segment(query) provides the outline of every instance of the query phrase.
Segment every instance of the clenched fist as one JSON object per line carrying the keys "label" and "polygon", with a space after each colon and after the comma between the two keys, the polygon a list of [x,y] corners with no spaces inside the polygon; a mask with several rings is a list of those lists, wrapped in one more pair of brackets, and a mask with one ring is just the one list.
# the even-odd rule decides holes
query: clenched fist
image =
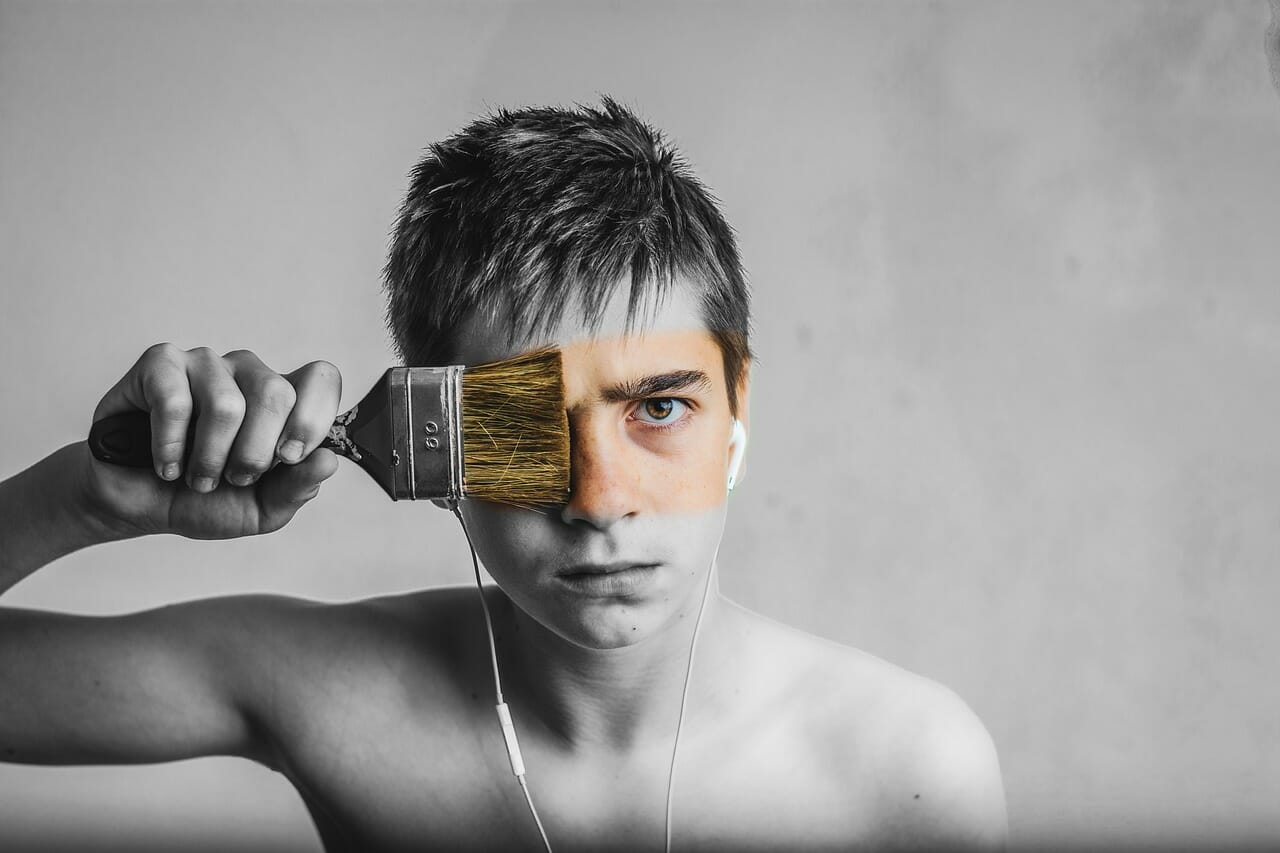
{"label": "clenched fist", "polygon": [[120,381],[107,392],[94,412],[94,421],[119,413],[140,410],[150,414],[155,472],[114,466],[91,460],[87,482],[89,497],[103,524],[122,536],[169,532],[201,539],[228,538],[271,532],[283,526],[337,468],[337,458],[327,450],[317,450],[336,416],[341,394],[341,375],[334,365],[318,360],[282,376],[269,368],[253,353],[242,349],[222,356],[205,347],[185,351],[169,343],[150,347]]}

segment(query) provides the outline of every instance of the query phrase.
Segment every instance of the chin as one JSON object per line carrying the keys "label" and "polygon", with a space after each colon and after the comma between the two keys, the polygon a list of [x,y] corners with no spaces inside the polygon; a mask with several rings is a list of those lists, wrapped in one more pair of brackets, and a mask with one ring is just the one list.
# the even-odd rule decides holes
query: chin
{"label": "chin", "polygon": [[602,651],[629,647],[642,642],[654,634],[658,627],[657,615],[641,605],[629,606],[615,604],[610,606],[558,613],[552,620],[544,621],[543,625],[566,641],[583,649]]}

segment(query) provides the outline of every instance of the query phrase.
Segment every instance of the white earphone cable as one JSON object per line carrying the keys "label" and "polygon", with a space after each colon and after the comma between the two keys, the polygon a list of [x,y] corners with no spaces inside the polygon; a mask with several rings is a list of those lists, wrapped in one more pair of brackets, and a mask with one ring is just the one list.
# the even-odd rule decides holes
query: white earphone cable
{"label": "white earphone cable", "polygon": [[679,713],[669,769],[665,813],[665,838],[664,851],[670,853],[672,836],[672,815],[674,782],[679,743],[683,726],[695,654],[703,618],[717,564],[718,544],[706,579],[690,645],[689,654],[679,708]]}
{"label": "white earphone cable", "polygon": [[[496,706],[513,772],[520,786],[547,853],[553,853],[546,831],[534,804],[525,775],[523,762],[509,710],[502,693],[492,618],[483,590],[477,555],[466,524],[456,504],[451,508],[462,528],[472,555],[474,575],[485,621],[495,686]],[[695,655],[706,606],[716,570],[719,546],[717,545],[704,585],[690,645],[668,775],[664,822],[664,851],[670,853],[672,836],[672,813],[675,773],[679,746],[685,715]]]}
{"label": "white earphone cable", "polygon": [[495,687],[496,706],[513,773],[516,777],[541,837],[546,853],[553,853],[547,834],[533,801],[525,775],[523,762],[510,713],[502,693],[496,649],[496,643],[491,614],[483,590],[476,551],[464,519],[455,503],[451,509],[462,526],[472,556],[474,575],[486,625]]}

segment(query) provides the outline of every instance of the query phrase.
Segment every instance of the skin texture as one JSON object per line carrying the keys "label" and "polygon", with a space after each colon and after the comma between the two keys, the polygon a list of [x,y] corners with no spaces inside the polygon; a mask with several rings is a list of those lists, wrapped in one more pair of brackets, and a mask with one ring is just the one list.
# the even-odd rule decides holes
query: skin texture
{"label": "skin texture", "polygon": [[[989,849],[1003,844],[1006,818],[998,765],[990,737],[966,705],[947,689],[863,653],[801,633],[749,612],[718,594],[714,572],[725,515],[731,417],[720,355],[687,288],[677,288],[642,331],[626,330],[620,298],[597,330],[569,320],[545,339],[509,346],[498,329],[476,322],[461,340],[463,361],[476,364],[547,342],[563,349],[573,464],[571,502],[542,513],[465,500],[461,509],[480,557],[499,586],[487,588],[506,696],[519,734],[533,794],[555,850],[662,850],[668,773],[695,623],[702,618],[674,780],[674,845],[681,849]],[[147,762],[216,754],[247,756],[288,776],[303,796],[328,849],[539,849],[541,842],[508,766],[496,717],[483,617],[475,589],[444,589],[336,605],[257,595],[201,601],[110,619],[0,609],[0,708],[0,759],[37,763]],[[315,494],[336,463],[325,450],[294,458],[283,451],[291,439],[312,450],[337,407],[337,371],[322,362],[279,376],[246,352],[227,355],[154,347],[104,399],[98,416],[131,407],[152,411],[169,459],[184,459],[188,416],[197,418],[191,465],[171,479],[98,465],[80,444],[62,450],[0,486],[0,578],[7,585],[71,549],[142,533],[177,532],[200,539],[274,530]],[[680,371],[702,380],[656,393],[633,394],[641,380]],[[586,569],[645,567],[612,577],[574,578]]]}
{"label": "skin texture", "polygon": [[[624,335],[620,298],[594,337],[578,324],[569,324],[539,344],[558,344],[562,350],[571,440],[571,500],[561,509],[541,514],[482,502],[467,502],[462,511],[476,537],[478,553],[505,593],[536,623],[565,642],[586,649],[623,649],[670,636],[676,644],[659,652],[664,656],[687,646],[687,631],[673,631],[675,621],[694,617],[723,528],[731,422],[720,351],[698,320],[696,305],[681,289],[650,326],[638,334]],[[562,572],[579,565],[620,564],[653,565],[638,588],[617,589],[615,594],[585,595],[562,584]],[[519,347],[495,347],[505,336],[484,325],[469,328],[461,346],[464,362],[474,363],[515,354]],[[627,390],[647,378],[696,372],[700,379],[662,392],[666,397],[637,400]],[[740,390],[745,404],[746,384]]]}

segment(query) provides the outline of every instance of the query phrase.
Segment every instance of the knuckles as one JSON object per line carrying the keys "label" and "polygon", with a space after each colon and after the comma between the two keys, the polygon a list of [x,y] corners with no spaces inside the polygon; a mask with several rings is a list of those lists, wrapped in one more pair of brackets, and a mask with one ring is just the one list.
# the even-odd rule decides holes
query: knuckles
{"label": "knuckles", "polygon": [[186,355],[190,361],[202,366],[207,366],[215,363],[221,363],[222,359],[217,352],[206,346],[204,347],[197,347],[187,351]]}
{"label": "knuckles", "polygon": [[247,383],[248,387],[243,389],[252,401],[254,406],[263,408],[275,415],[286,416],[293,408],[297,399],[297,393],[293,386],[280,375],[268,372],[260,374]]}
{"label": "knuckles", "polygon": [[243,420],[246,410],[246,402],[242,394],[226,391],[221,391],[213,394],[209,397],[204,414],[219,425],[237,425]]}
{"label": "knuckles", "polygon": [[172,384],[185,373],[186,353],[170,343],[158,343],[145,350],[136,363],[134,371],[139,374],[143,386],[161,390],[158,386],[164,383]]}
{"label": "knuckles", "polygon": [[317,360],[302,366],[297,372],[298,378],[305,378],[321,382],[334,384],[340,387],[341,381],[341,375],[339,369],[331,363],[323,360]]}
{"label": "knuckles", "polygon": [[140,363],[153,363],[158,362],[176,365],[180,364],[185,353],[175,345],[169,342],[161,342],[152,345],[145,350],[139,360]]}
{"label": "knuckles", "polygon": [[187,465],[194,476],[207,476],[213,478],[217,478],[223,470],[223,459],[205,452],[196,451],[191,456]]}
{"label": "knuckles", "polygon": [[[269,421],[291,422],[290,437],[328,428],[326,424],[293,423],[300,396],[325,398],[341,394],[341,373],[334,364],[323,360],[309,362],[287,376],[274,372],[249,350],[239,349],[220,355],[209,347],[181,348],[169,341],[150,345],[138,359],[134,381],[139,383],[152,411],[171,426],[157,436],[165,451],[177,454],[190,442],[181,426],[194,419],[203,422],[202,437],[189,444],[188,469],[203,476],[216,476],[222,469],[259,476],[271,468],[275,458],[275,441],[268,443],[255,432],[252,442],[242,435],[228,454],[228,443],[248,422],[258,423],[257,412],[266,415]],[[307,421],[321,417],[313,412]],[[314,496],[314,489],[302,502]]]}
{"label": "knuckles", "polygon": [[270,453],[247,453],[238,454],[237,458],[228,461],[227,470],[249,474],[255,477],[261,476],[269,470],[274,459],[274,455]]}
{"label": "knuckles", "polygon": [[160,397],[154,408],[162,420],[173,422],[184,422],[189,420],[193,413],[194,407],[190,394],[167,394]]}

